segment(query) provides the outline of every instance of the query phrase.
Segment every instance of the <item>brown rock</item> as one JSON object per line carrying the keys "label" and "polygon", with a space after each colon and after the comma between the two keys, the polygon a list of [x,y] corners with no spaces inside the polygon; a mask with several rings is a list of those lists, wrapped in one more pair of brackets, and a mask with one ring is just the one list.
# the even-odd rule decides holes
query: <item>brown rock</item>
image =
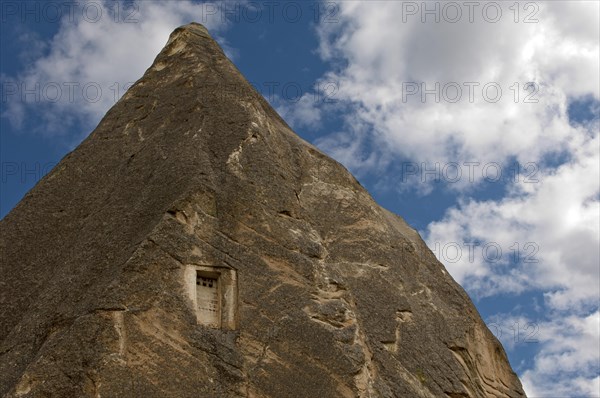
{"label": "brown rock", "polygon": [[0,248],[2,252],[0,324],[0,395],[10,397],[457,397],[524,397],[524,393],[497,339],[489,332],[463,289],[450,277],[418,235],[401,218],[379,207],[346,169],[294,134],[263,98],[246,81],[200,24],[191,24],[177,29],[147,72],[106,115],[92,134],[74,151],[66,156],[0,223]]}

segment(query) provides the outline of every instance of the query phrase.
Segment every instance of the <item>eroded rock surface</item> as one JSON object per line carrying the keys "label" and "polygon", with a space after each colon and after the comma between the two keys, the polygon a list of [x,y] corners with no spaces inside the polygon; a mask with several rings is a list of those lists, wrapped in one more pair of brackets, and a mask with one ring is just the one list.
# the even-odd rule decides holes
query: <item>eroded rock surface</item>
{"label": "eroded rock surface", "polygon": [[[509,365],[503,348],[486,327],[463,289],[451,278],[417,234],[401,218],[379,207],[344,167],[295,135],[270,106],[247,82],[200,24],[190,24],[176,30],[147,72],[106,115],[92,134],[74,151],[65,157],[0,223],[1,274],[0,279],[0,396],[18,397],[524,397],[521,384]],[[201,324],[208,318],[217,328]]]}

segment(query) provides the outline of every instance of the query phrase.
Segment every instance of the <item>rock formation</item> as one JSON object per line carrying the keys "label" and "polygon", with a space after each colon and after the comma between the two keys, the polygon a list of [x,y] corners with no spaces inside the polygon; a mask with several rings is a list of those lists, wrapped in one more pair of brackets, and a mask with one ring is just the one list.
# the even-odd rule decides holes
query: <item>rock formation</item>
{"label": "rock formation", "polygon": [[503,348],[486,327],[464,290],[452,279],[418,235],[401,218],[380,207],[344,167],[298,137],[241,75],[201,24],[189,24],[174,31],[167,44],[141,79],[113,106],[88,138],[42,179],[0,223],[0,395],[10,397],[309,397],[524,397],[522,386],[509,364]]}

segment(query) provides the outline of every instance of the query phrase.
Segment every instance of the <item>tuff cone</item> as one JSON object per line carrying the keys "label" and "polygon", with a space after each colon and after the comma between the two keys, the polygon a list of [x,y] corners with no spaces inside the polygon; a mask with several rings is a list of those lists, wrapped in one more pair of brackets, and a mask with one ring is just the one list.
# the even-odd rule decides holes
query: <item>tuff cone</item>
{"label": "tuff cone", "polygon": [[248,83],[202,26],[192,23],[176,30],[151,67],[107,114],[89,137],[65,158],[0,222],[1,273],[0,278],[0,396],[43,397],[524,397],[523,389],[498,342],[486,327],[463,289],[452,279],[417,234],[401,218],[379,207],[344,167],[295,135],[263,98]]}

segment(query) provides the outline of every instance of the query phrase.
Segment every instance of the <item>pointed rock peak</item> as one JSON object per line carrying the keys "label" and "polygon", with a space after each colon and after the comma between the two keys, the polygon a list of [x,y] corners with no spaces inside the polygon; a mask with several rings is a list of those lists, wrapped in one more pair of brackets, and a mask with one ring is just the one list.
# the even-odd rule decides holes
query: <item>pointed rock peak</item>
{"label": "pointed rock peak", "polygon": [[[204,26],[195,22],[174,29],[166,44],[142,78],[124,95],[125,99],[135,96],[138,86],[144,86],[148,81],[152,81],[155,89],[177,82],[178,87],[171,87],[171,92],[176,89],[178,95],[194,93],[199,97],[211,96],[218,102],[226,101],[235,102],[245,97],[254,97],[260,101],[262,107],[270,108],[261,95],[253,88],[229,59],[221,47],[211,36]],[[166,97],[167,93],[162,94]]]}
{"label": "pointed rock peak", "polygon": [[186,48],[187,44],[194,43],[204,39],[213,40],[208,31],[203,25],[195,22],[193,22],[178,28],[172,32],[165,47],[168,48],[171,55],[179,52]]}
{"label": "pointed rock peak", "polygon": [[170,36],[172,38],[177,37],[180,33],[185,32],[193,32],[193,33],[210,37],[208,30],[205,26],[197,22],[192,22],[185,25],[180,26],[173,31]]}
{"label": "pointed rock peak", "polygon": [[204,26],[198,23],[192,22],[192,23],[179,27],[172,32],[166,44],[162,50],[158,55],[153,65],[150,69],[161,70],[165,67],[165,62],[173,62],[177,59],[184,58],[193,59],[197,61],[204,62],[216,57],[222,58],[221,61],[229,61],[220,47],[212,37]]}
{"label": "pointed rock peak", "polygon": [[176,30],[145,75],[112,107],[92,134],[68,155],[0,222],[0,284],[0,396],[105,397],[292,397],[525,397],[522,387],[497,339],[486,327],[467,295],[447,272],[415,231],[399,217],[381,208],[341,164],[326,156],[294,134],[259,93],[254,90],[201,25],[190,24]]}

